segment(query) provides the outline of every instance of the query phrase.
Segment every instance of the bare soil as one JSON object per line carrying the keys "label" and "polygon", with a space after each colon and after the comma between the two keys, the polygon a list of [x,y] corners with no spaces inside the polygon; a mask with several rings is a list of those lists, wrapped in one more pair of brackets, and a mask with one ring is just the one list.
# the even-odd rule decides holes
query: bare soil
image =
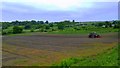
{"label": "bare soil", "polygon": [[51,63],[55,63],[59,62],[63,59],[71,57],[81,57],[95,55],[103,52],[103,51],[113,47],[117,45],[118,41],[117,35],[119,34],[115,33],[110,33],[108,34],[101,34],[102,38],[93,38],[95,39],[90,38],[89,39],[87,35],[54,35],[40,35],[22,36],[5,36],[2,38],[3,42],[3,47],[2,49],[3,53],[2,58],[3,56],[3,63],[1,63],[5,66],[14,66],[22,65],[20,66],[27,65],[25,66],[31,65],[29,66],[40,65],[45,66],[53,64]]}

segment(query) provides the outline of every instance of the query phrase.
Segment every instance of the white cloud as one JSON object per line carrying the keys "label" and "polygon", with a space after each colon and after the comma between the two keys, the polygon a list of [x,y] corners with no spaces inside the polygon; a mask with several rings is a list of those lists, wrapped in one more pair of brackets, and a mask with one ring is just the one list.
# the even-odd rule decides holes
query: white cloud
{"label": "white cloud", "polygon": [[34,8],[40,9],[51,10],[73,10],[79,7],[89,7],[93,4],[89,3],[88,2],[85,6],[85,3],[83,3],[79,0],[74,1],[76,0],[31,0],[27,1],[21,0],[11,0],[13,1],[6,0],[2,1],[5,2],[12,2],[22,4],[33,7]]}
{"label": "white cloud", "polygon": [[[65,1],[71,1],[71,0],[1,0],[4,2],[44,2],[42,1],[47,2],[45,1],[49,2],[53,2],[54,1],[54,2]],[[120,0],[73,0],[74,1],[87,2],[118,2]]]}
{"label": "white cloud", "polygon": [[32,2],[25,3],[27,4],[25,5],[29,5],[33,7],[42,9],[51,10],[74,10],[81,7],[88,8],[86,7],[91,7],[92,5],[92,3],[81,2],[80,0],[75,0],[77,1],[73,0],[49,0],[51,1],[45,0],[40,1],[34,2],[36,1]]}
{"label": "white cloud", "polygon": [[113,2],[117,1],[116,2],[119,0],[3,0],[3,2],[11,2],[18,3],[33,7],[34,8],[46,10],[76,10],[77,8],[81,8],[81,7],[85,8],[89,8],[93,6],[93,2],[106,2],[104,1],[108,2],[112,2],[115,1]]}

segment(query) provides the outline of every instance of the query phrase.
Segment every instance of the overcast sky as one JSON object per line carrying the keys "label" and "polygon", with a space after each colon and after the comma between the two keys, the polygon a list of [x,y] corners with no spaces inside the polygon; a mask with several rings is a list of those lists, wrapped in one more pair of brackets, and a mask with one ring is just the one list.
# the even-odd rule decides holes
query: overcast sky
{"label": "overcast sky", "polygon": [[94,0],[28,0],[30,1],[26,0],[27,1],[23,0],[4,0],[0,3],[0,5],[1,3],[0,8],[2,15],[0,19],[1,19],[0,21],[6,21],[23,20],[41,20],[46,21],[44,20],[53,21],[60,21],[67,20],[84,21],[95,21],[112,20],[117,20],[118,18],[118,0],[96,0],[98,1]]}

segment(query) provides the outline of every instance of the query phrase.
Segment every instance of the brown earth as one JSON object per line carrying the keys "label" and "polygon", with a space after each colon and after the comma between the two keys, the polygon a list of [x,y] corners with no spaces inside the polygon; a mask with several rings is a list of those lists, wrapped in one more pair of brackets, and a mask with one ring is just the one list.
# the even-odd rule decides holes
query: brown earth
{"label": "brown earth", "polygon": [[20,65],[22,66],[26,66],[31,65],[29,66],[39,65],[48,66],[52,64],[52,63],[56,63],[61,61],[63,59],[73,57],[77,57],[92,56],[90,55],[95,56],[97,54],[101,53],[105,50],[109,49],[117,45],[118,42],[117,33],[110,33],[108,34],[101,34],[102,38],[98,38],[92,39],[93,38],[88,38],[87,35],[75,35],[77,36],[71,35],[72,36],[68,35],[69,36],[63,35],[40,35],[22,36],[5,36],[2,38],[3,42],[3,47],[2,49],[3,53],[2,58],[3,56],[3,63],[1,63],[5,66],[16,66]]}

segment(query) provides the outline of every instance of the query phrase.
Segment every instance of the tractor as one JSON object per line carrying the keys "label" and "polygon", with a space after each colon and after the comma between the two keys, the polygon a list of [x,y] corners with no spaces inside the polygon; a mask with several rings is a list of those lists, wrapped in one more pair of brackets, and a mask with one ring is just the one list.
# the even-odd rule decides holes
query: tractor
{"label": "tractor", "polygon": [[95,32],[91,33],[87,36],[90,38],[101,38],[101,36]]}

